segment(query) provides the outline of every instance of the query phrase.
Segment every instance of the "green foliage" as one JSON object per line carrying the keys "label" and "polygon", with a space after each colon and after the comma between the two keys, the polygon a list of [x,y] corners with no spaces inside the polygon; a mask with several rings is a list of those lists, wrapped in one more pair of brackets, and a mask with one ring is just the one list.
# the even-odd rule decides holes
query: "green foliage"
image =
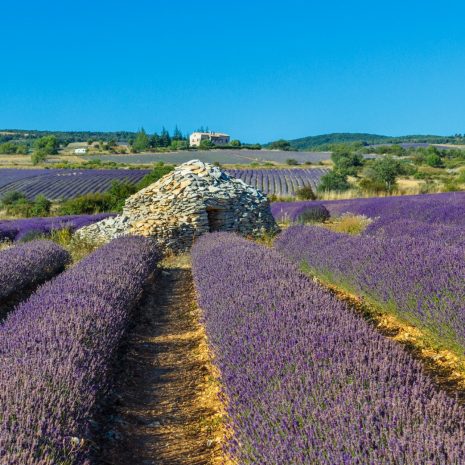
{"label": "green foliage", "polygon": [[296,197],[301,200],[315,200],[316,198],[315,194],[313,191],[312,187],[309,185],[304,185],[296,190],[295,193]]}
{"label": "green foliage", "polygon": [[442,159],[438,154],[434,153],[431,153],[427,154],[424,160],[427,165],[433,167],[437,168],[441,168],[445,165]]}
{"label": "green foliage", "polygon": [[175,140],[173,139],[171,143],[170,148],[172,150],[187,150],[189,147],[189,145],[187,141],[183,140]]}
{"label": "green foliage", "polygon": [[399,156],[399,157],[407,155],[408,151],[401,146],[396,144],[393,145],[387,145],[375,147],[371,147],[370,146],[369,151],[373,153],[390,155]]}
{"label": "green foliage", "polygon": [[33,165],[37,165],[41,163],[46,161],[47,157],[47,155],[44,151],[40,150],[35,150],[31,155],[31,160]]}
{"label": "green foliage", "polygon": [[318,191],[321,192],[333,191],[340,192],[348,190],[351,187],[348,181],[346,173],[342,173],[333,169],[323,176],[322,177],[318,186]]}
{"label": "green foliage", "polygon": [[11,142],[6,142],[2,144],[0,144],[0,154],[27,154],[28,150],[28,149],[27,145],[23,144],[18,144]]}
{"label": "green foliage", "polygon": [[144,176],[141,181],[137,185],[137,190],[140,190],[157,181],[162,177],[170,172],[175,168],[171,165],[166,165],[162,162],[158,162],[154,167],[151,172]]}
{"label": "green foliage", "polygon": [[133,152],[139,152],[146,151],[150,146],[150,141],[148,136],[143,128],[141,128],[141,129],[136,135],[131,147]]}
{"label": "green foliage", "polygon": [[233,140],[231,140],[229,144],[232,147],[241,147],[241,142],[239,140],[235,139]]}
{"label": "green foliage", "polygon": [[15,216],[24,217],[47,216],[50,214],[51,202],[42,195],[37,195],[33,201],[28,200],[24,194],[20,192],[10,192],[5,194],[4,194],[0,201],[0,206],[6,210],[7,214]]}
{"label": "green foliage", "polygon": [[335,170],[341,173],[348,175],[356,176],[358,172],[363,165],[364,164],[364,160],[361,154],[355,152],[346,146],[341,147],[336,149],[331,153],[331,158],[335,166]]}
{"label": "green foliage", "polygon": [[[292,150],[310,150],[314,149],[321,150],[331,150],[332,144],[357,144],[363,146],[368,146],[380,144],[422,143],[439,144],[451,143],[460,144],[465,143],[465,138],[460,134],[449,136],[421,135],[412,135],[397,137],[393,137],[381,135],[364,133],[332,133],[320,135],[304,137],[288,141]],[[390,152],[381,152],[386,153],[397,154]],[[374,148],[371,146],[370,151]],[[268,147],[272,146],[269,143]]]}
{"label": "green foliage", "polygon": [[297,165],[299,164],[297,160],[292,158],[290,158],[286,160],[286,164],[293,166]]}
{"label": "green foliage", "polygon": [[214,143],[210,140],[209,139],[205,139],[200,142],[199,148],[203,149],[207,149],[207,150],[215,147]]}
{"label": "green foliage", "polygon": [[[396,184],[397,177],[404,173],[404,168],[400,162],[389,155],[375,160],[371,164],[366,171],[366,176],[367,180],[366,183],[370,182],[374,186],[384,185],[384,189],[388,192],[392,192]],[[365,186],[368,187],[369,184]]]}
{"label": "green foliage", "polygon": [[114,180],[107,194],[111,198],[109,199],[110,207],[111,211],[121,212],[124,206],[124,203],[127,198],[137,192],[137,186],[132,183],[122,181],[118,180]]}
{"label": "green foliage", "polygon": [[51,201],[46,198],[46,197],[42,195],[37,195],[34,200],[31,207],[30,216],[37,217],[49,216],[51,208],[52,204]]}
{"label": "green foliage", "polygon": [[281,140],[278,140],[269,144],[268,148],[272,150],[278,150],[289,151],[291,150],[291,146],[290,142],[283,139],[279,139]]}
{"label": "green foliage", "polygon": [[111,212],[113,204],[111,196],[107,193],[89,193],[78,197],[64,201],[60,206],[58,210],[58,215],[96,214],[95,213]]}
{"label": "green foliage", "polygon": [[54,155],[58,153],[59,145],[57,138],[52,135],[48,135],[50,136],[45,136],[37,139],[34,145],[36,151],[42,153],[46,155]]}

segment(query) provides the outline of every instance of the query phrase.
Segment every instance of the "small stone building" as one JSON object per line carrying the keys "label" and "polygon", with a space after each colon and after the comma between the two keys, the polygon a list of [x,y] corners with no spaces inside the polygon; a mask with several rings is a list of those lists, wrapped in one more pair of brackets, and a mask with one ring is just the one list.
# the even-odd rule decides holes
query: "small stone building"
{"label": "small stone building", "polygon": [[263,193],[240,180],[229,175],[215,166],[195,159],[179,166],[161,179],[130,197],[126,201],[122,215],[96,223],[78,231],[80,235],[99,237],[108,240],[122,235],[133,234],[155,237],[163,249],[179,252],[189,250],[195,238],[207,232],[220,231],[231,231],[247,236],[258,236],[264,232],[277,230],[277,226],[271,213],[268,200]]}

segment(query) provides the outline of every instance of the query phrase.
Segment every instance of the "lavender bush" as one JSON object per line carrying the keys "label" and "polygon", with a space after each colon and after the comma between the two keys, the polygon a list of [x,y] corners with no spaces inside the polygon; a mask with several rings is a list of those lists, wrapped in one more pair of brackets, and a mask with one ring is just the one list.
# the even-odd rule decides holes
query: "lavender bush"
{"label": "lavender bush", "polygon": [[111,214],[102,213],[91,215],[75,215],[55,217],[32,218],[13,220],[6,220],[0,221],[0,240],[6,240],[19,241],[25,239],[29,236],[33,235],[48,235],[53,230],[67,228],[74,231],[80,228],[99,221],[108,217],[115,216]]}
{"label": "lavender bush", "polygon": [[70,259],[69,253],[56,244],[50,241],[34,241],[23,244],[0,251],[0,301],[9,297],[13,294],[29,288],[42,282],[54,275],[63,269]]}
{"label": "lavender bush", "polygon": [[465,464],[465,411],[454,400],[436,390],[419,365],[396,343],[385,338],[340,302],[299,272],[277,252],[232,235],[216,233],[201,237],[193,248],[193,272],[209,339],[222,375],[230,421],[235,434],[229,449],[239,464],[348,465],[412,465]]}
{"label": "lavender bush", "polygon": [[115,240],[101,248],[55,279],[41,287],[29,300],[22,304],[11,314],[0,328],[0,465],[71,465],[88,463],[90,426],[97,400],[107,389],[111,363],[128,323],[131,311],[142,292],[144,284],[159,260],[159,253],[151,240],[140,237],[126,237]]}
{"label": "lavender bush", "polygon": [[325,276],[330,280],[346,287],[358,294],[365,295],[387,306],[412,324],[426,328],[441,339],[463,351],[465,347],[465,308],[463,304],[465,300],[465,265],[463,248],[446,246],[440,242],[432,240],[428,235],[415,237],[365,236],[350,236],[311,226],[297,226],[286,229],[275,241],[275,248],[296,263],[305,263],[318,274]]}

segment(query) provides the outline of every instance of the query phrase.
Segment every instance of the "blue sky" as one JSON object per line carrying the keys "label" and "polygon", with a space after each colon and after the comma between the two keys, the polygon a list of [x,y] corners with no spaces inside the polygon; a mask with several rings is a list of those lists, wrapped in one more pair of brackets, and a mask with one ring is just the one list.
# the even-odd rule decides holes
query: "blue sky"
{"label": "blue sky", "polygon": [[249,142],[264,142],[278,138],[293,138],[330,132],[368,132],[392,135],[420,133],[449,134],[465,131],[465,1],[308,1],[208,0],[58,1],[19,1],[2,3],[0,91],[0,128],[75,130],[136,130],[142,126],[150,133],[164,126],[172,130],[176,124],[185,132],[203,125]]}

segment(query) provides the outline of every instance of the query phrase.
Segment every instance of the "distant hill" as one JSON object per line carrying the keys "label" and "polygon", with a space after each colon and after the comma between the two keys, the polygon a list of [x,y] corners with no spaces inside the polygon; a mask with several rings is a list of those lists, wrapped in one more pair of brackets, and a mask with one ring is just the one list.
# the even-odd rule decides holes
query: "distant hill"
{"label": "distant hill", "polygon": [[45,131],[33,130],[11,129],[0,130],[0,142],[15,141],[28,142],[44,136],[53,135],[62,143],[87,142],[88,140],[103,141],[108,142],[112,140],[119,142],[126,142],[130,139],[135,137],[136,133],[128,131],[103,132],[93,131]]}
{"label": "distant hill", "polygon": [[294,150],[327,150],[331,144],[352,143],[361,143],[365,145],[404,143],[457,144],[465,144],[465,138],[460,135],[450,136],[422,135],[391,136],[363,133],[332,133],[323,135],[311,136],[289,140],[290,147]]}

